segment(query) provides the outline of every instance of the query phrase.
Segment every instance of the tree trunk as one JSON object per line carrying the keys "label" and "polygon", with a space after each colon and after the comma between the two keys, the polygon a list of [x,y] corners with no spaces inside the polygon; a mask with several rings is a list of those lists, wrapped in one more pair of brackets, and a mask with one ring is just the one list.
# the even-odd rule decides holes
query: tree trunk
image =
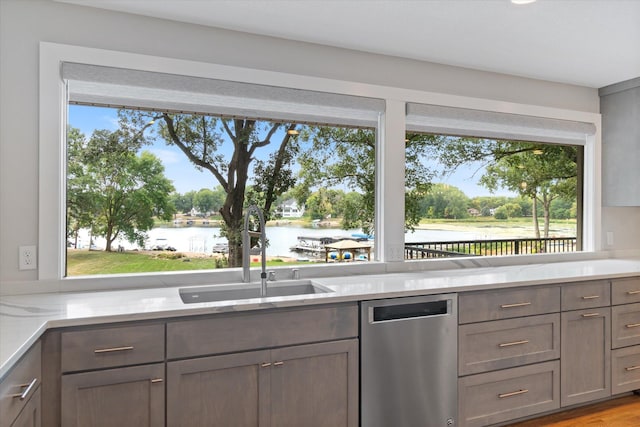
{"label": "tree trunk", "polygon": [[536,239],[540,239],[540,235],[539,224],[537,214],[537,198],[535,194],[534,194],[532,198],[533,205],[532,206],[533,225]]}
{"label": "tree trunk", "polygon": [[547,195],[544,196],[543,206],[544,210],[543,214],[544,218],[544,237],[547,238],[549,237],[550,217],[550,207],[551,201]]}

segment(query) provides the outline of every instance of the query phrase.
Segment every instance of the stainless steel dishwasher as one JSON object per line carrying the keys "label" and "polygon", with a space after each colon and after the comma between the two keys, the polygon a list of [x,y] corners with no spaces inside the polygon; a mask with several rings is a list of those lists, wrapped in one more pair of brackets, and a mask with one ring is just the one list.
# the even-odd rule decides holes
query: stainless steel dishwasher
{"label": "stainless steel dishwasher", "polygon": [[455,426],[457,414],[457,294],[436,295],[365,301],[361,304],[361,427],[436,427]]}

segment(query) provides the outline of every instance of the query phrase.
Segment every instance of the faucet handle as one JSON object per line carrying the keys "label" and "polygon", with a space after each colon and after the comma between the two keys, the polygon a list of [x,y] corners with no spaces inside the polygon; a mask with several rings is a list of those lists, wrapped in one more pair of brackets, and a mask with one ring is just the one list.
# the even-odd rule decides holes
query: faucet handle
{"label": "faucet handle", "polygon": [[269,271],[268,274],[267,280],[270,281],[275,281],[276,279],[276,272],[274,271]]}

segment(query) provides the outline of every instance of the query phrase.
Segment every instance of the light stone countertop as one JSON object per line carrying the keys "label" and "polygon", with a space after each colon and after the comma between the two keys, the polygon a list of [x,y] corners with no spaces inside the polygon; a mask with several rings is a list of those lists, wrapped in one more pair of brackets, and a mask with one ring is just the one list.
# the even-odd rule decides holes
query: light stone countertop
{"label": "light stone countertop", "polygon": [[148,319],[159,319],[193,315],[256,310],[280,307],[289,307],[407,296],[501,288],[528,285],[539,285],[597,279],[626,277],[640,275],[640,259],[598,259],[592,260],[496,267],[488,267],[351,276],[311,279],[313,283],[325,286],[335,291],[330,293],[296,296],[261,298],[203,303],[185,304],[180,299],[177,287],[90,292],[57,293],[5,296],[0,300],[0,379],[4,376],[26,351],[47,329],[54,328]]}

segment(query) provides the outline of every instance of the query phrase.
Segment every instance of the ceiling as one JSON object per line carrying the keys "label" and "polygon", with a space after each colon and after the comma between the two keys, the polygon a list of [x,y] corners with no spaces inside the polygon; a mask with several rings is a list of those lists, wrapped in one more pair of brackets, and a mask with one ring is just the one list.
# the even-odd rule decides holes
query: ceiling
{"label": "ceiling", "polygon": [[515,5],[507,0],[195,0],[59,0],[59,1],[216,27],[426,61],[597,88],[640,76],[640,0],[540,0],[530,5]]}

